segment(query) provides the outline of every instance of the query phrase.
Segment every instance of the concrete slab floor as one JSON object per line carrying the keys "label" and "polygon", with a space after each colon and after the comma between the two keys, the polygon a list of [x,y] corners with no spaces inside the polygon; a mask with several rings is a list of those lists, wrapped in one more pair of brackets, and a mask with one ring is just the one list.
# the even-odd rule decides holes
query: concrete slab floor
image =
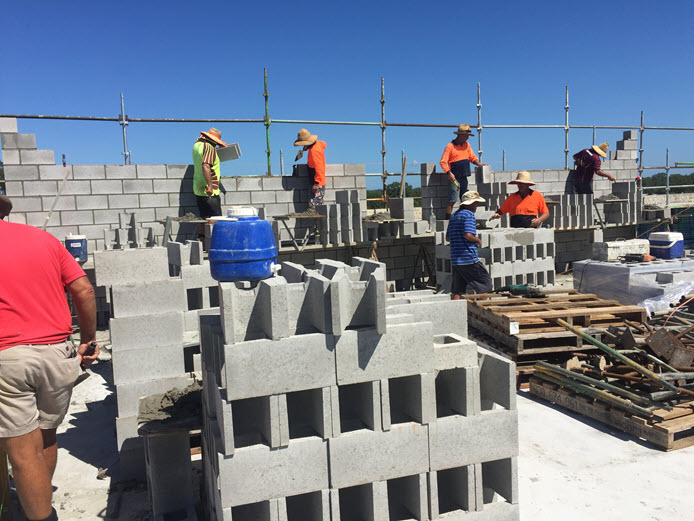
{"label": "concrete slab floor", "polygon": [[[521,519],[531,521],[628,521],[684,521],[692,518],[694,497],[691,493],[691,470],[694,466],[694,446],[668,453],[600,424],[533,398],[526,392],[519,392],[518,399],[520,438],[519,477]],[[95,365],[93,375],[75,389],[68,416],[59,430],[59,457],[54,483],[54,504],[62,521],[78,521],[99,519],[137,521],[149,519],[147,492],[143,485],[114,488],[109,494],[110,478],[97,480],[99,468],[112,467],[117,458],[115,439],[115,400],[110,387],[110,364],[103,362]],[[23,516],[17,515],[14,521],[25,521]]]}

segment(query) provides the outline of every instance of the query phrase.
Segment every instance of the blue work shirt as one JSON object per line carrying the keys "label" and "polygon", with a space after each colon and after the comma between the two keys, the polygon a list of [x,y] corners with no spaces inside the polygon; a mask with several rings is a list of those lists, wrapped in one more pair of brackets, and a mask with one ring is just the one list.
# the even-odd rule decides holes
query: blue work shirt
{"label": "blue work shirt", "polygon": [[450,241],[450,256],[452,265],[464,265],[473,264],[479,262],[476,244],[465,239],[465,233],[470,233],[476,236],[476,222],[474,213],[464,207],[462,207],[451,215],[447,232],[447,237]]}

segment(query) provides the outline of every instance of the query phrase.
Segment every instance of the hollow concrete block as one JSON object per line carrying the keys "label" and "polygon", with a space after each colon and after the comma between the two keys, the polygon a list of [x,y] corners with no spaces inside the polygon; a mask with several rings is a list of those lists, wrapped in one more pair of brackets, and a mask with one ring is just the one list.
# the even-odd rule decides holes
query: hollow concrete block
{"label": "hollow concrete block", "polygon": [[182,280],[170,279],[160,281],[124,284],[114,286],[111,293],[112,297],[111,303],[114,317],[119,318],[146,315],[155,310],[159,313],[176,312],[186,308],[186,297]]}

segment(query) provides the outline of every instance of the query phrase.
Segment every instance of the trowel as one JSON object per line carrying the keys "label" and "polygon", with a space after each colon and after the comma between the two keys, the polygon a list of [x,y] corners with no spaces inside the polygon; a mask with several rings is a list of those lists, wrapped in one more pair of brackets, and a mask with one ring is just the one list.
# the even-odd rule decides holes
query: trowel
{"label": "trowel", "polygon": [[[91,373],[86,370],[86,366],[80,364],[82,371],[76,379],[73,387],[78,385],[90,377]],[[93,355],[96,349],[97,345],[96,341],[92,341],[89,345],[83,356],[89,356]]]}

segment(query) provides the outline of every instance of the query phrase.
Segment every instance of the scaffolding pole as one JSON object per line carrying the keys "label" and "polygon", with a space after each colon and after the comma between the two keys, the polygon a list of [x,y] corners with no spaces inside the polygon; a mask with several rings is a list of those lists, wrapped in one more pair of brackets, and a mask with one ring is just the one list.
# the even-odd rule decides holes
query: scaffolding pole
{"label": "scaffolding pole", "polygon": [[266,150],[267,158],[268,169],[266,175],[270,176],[272,175],[271,164],[270,131],[270,127],[271,121],[269,113],[269,107],[268,100],[269,96],[268,92],[267,73],[267,68],[264,68],[264,88],[265,110],[265,117],[264,122],[266,129],[266,142],[267,146]]}
{"label": "scaffolding pole", "polygon": [[132,160],[131,153],[128,148],[127,135],[127,131],[128,121],[127,117],[125,113],[124,102],[124,97],[123,93],[120,94],[121,108],[121,114],[119,119],[119,123],[122,127],[123,143],[124,151],[121,153],[124,157],[124,165],[132,165]]}
{"label": "scaffolding pole", "polygon": [[477,125],[478,135],[478,155],[480,163],[482,162],[482,156],[483,152],[482,147],[482,139],[481,141],[482,132],[483,126],[482,128],[481,110],[482,106],[481,101],[481,87],[479,82],[477,88],[477,105],[478,121]]}
{"label": "scaffolding pole", "polygon": [[565,104],[565,123],[564,127],[565,133],[565,147],[564,151],[565,155],[565,164],[564,168],[568,170],[569,164],[569,128],[570,130],[569,121],[569,89],[566,85]]}

